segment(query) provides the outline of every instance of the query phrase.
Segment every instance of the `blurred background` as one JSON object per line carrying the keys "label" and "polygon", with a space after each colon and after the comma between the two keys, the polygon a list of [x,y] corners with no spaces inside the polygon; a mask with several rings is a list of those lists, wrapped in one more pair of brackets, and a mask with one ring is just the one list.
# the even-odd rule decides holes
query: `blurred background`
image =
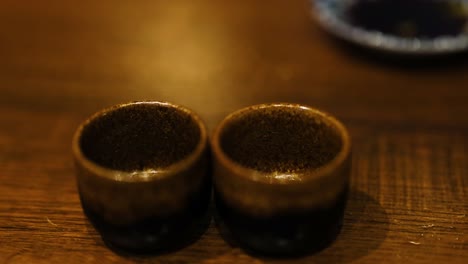
{"label": "blurred background", "polygon": [[[468,191],[468,66],[466,53],[415,59],[389,54],[383,55],[344,43],[327,34],[316,22],[308,0],[170,0],[33,1],[1,0],[0,5],[0,262],[25,263],[132,262],[136,260],[118,256],[107,249],[83,216],[76,191],[70,147],[73,132],[86,117],[107,106],[134,100],[161,100],[184,105],[198,112],[211,130],[227,114],[244,106],[268,102],[295,102],[314,106],[336,115],[350,129],[354,147],[352,190],[343,232],[333,246],[300,263],[417,263],[440,262],[463,263],[468,257],[467,195]],[[265,263],[269,261],[251,257],[225,243],[212,225],[201,240],[190,247],[172,255],[143,261],[163,263]]]}
{"label": "blurred background", "polygon": [[[212,125],[227,113],[241,106],[270,101],[289,101],[310,104],[337,113],[341,118],[370,119],[374,122],[390,122],[394,119],[439,124],[455,120],[466,123],[464,108],[468,79],[466,72],[467,64],[453,66],[452,62],[445,67],[432,63],[434,67],[408,66],[403,62],[396,66],[374,59],[369,60],[363,52],[350,51],[324,33],[311,19],[309,1],[208,1],[140,1],[136,3],[125,1],[82,1],[78,4],[59,1],[5,1],[0,2],[1,65],[1,104],[67,111],[84,111],[89,113],[103,106],[125,101],[143,99],[166,100],[186,105],[200,112]],[[434,108],[438,110],[436,115],[430,113]]]}

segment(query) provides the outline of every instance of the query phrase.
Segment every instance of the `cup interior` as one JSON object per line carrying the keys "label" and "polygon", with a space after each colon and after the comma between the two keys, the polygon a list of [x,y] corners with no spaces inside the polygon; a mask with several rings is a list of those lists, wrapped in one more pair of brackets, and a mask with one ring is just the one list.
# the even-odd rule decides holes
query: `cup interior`
{"label": "cup interior", "polygon": [[219,143],[221,151],[229,158],[240,166],[267,173],[295,173],[307,170],[313,170],[321,167],[335,158],[343,147],[343,140],[342,131],[326,116],[311,109],[295,106],[272,106],[247,109],[235,114],[225,121],[219,133]]}
{"label": "cup interior", "polygon": [[79,147],[86,158],[103,167],[115,170],[126,171],[138,171],[150,169],[159,169],[167,167],[185,158],[196,150],[202,136],[200,125],[189,112],[175,106],[167,104],[146,102],[129,104],[107,110],[93,117],[83,128],[79,141]]}

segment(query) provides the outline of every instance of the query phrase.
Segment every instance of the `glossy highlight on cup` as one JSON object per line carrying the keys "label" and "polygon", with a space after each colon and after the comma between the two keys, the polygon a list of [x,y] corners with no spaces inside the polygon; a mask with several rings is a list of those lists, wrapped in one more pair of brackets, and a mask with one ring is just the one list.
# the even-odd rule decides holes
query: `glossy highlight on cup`
{"label": "glossy highlight on cup", "polygon": [[341,228],[348,190],[351,159],[351,144],[347,130],[338,120],[330,115],[307,106],[285,103],[257,105],[238,110],[224,119],[215,130],[211,141],[214,160],[214,189],[218,224],[222,233],[247,251],[255,254],[281,256],[303,255],[321,250],[333,242]]}
{"label": "glossy highlight on cup", "polygon": [[117,105],[98,112],[85,121],[77,130],[73,138],[72,147],[76,168],[76,177],[81,203],[85,214],[100,234],[105,243],[114,249],[139,253],[154,253],[171,251],[190,244],[205,231],[210,221],[210,215],[208,211],[211,195],[211,180],[208,142],[205,125],[196,114],[184,107],[164,102],[144,101]]}

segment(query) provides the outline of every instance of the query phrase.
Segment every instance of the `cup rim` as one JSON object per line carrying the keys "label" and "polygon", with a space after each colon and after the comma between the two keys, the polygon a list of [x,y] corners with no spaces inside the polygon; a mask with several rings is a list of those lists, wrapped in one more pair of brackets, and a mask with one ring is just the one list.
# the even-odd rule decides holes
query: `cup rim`
{"label": "cup rim", "polygon": [[[145,182],[164,179],[171,175],[176,174],[186,169],[195,163],[202,154],[207,145],[207,134],[206,127],[202,119],[192,110],[183,106],[163,101],[155,101],[150,100],[146,101],[135,101],[117,104],[103,109],[93,114],[80,124],[74,134],[72,141],[72,150],[75,160],[92,173],[101,177],[120,182]],[[155,169],[148,173],[143,170],[126,171],[113,169],[103,166],[89,159],[82,151],[80,144],[82,133],[85,127],[105,115],[116,110],[135,105],[156,105],[175,109],[187,113],[194,121],[197,125],[200,131],[200,138],[194,150],[181,160],[161,169]]]}
{"label": "cup rim", "polygon": [[[349,156],[351,151],[351,141],[349,133],[345,126],[335,117],[328,113],[306,105],[291,103],[265,103],[246,107],[233,112],[224,118],[215,129],[211,141],[212,150],[214,153],[216,159],[223,165],[233,171],[237,175],[248,180],[273,185],[289,185],[304,184],[305,182],[314,181],[320,178],[325,177],[337,169],[340,165],[344,163]],[[329,122],[336,128],[343,143],[337,155],[330,161],[318,168],[310,169],[302,171],[301,174],[307,173],[309,176],[299,181],[272,181],[267,177],[262,177],[262,175],[270,175],[270,173],[258,170],[244,166],[235,161],[224,152],[220,144],[220,138],[221,132],[227,123],[237,116],[249,112],[265,108],[287,108],[300,109],[311,113],[320,117]]]}

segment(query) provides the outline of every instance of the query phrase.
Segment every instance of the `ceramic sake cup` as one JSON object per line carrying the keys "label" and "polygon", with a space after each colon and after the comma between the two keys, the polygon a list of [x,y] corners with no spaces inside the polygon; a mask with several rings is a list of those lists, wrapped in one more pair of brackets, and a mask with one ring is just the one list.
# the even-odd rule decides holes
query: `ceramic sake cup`
{"label": "ceramic sake cup", "polygon": [[257,105],[238,110],[225,118],[217,127],[211,140],[214,162],[214,188],[218,225],[225,237],[250,252],[265,255],[302,255],[322,249],[331,243],[336,237],[341,227],[347,198],[351,159],[351,147],[350,138],[344,125],[331,115],[307,106],[287,103]]}
{"label": "ceramic sake cup", "polygon": [[211,184],[209,158],[209,151],[205,126],[201,119],[192,111],[184,107],[164,102],[145,101],[116,105],[96,113],[79,126],[73,138],[72,149],[76,166],[76,177],[80,198],[84,212],[106,243],[113,248],[134,252],[150,252],[169,251],[188,244],[203,232],[210,220],[208,211],[211,195]]}

